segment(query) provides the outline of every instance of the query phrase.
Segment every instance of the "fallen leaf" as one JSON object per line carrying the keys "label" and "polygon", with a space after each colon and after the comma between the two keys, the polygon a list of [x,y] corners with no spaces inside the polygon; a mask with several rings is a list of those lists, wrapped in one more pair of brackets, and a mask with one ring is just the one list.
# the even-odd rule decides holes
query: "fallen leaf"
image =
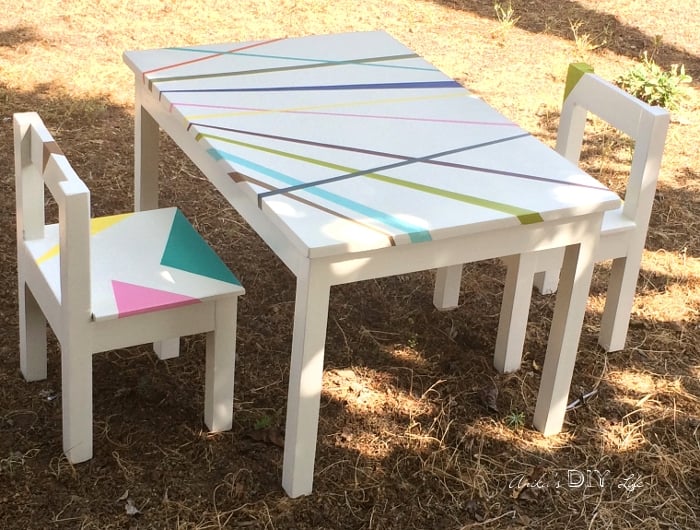
{"label": "fallen leaf", "polygon": [[278,429],[271,427],[269,435],[269,441],[278,447],[283,448],[284,446],[284,438],[282,432]]}
{"label": "fallen leaf", "polygon": [[134,504],[132,499],[131,498],[127,498],[125,506],[125,508],[127,515],[132,516],[136,516],[140,514],[141,514],[141,512]]}
{"label": "fallen leaf", "polygon": [[547,471],[546,471],[544,467],[540,465],[536,465],[533,469],[530,474],[531,479],[535,482],[537,482],[543,478]]}
{"label": "fallen leaf", "polygon": [[271,444],[280,447],[284,447],[284,438],[282,433],[279,428],[272,426],[266,428],[253,430],[248,432],[247,436],[255,441]]}
{"label": "fallen leaf", "polygon": [[494,383],[490,382],[479,390],[478,395],[480,399],[482,405],[489,411],[496,412],[500,412],[497,405],[498,389]]}
{"label": "fallen leaf", "polygon": [[516,499],[524,501],[535,502],[539,500],[539,495],[542,490],[535,487],[524,487],[519,493]]}
{"label": "fallen leaf", "polygon": [[523,514],[518,514],[518,520],[521,525],[527,528],[531,527],[532,522],[531,518]]}
{"label": "fallen leaf", "polygon": [[483,522],[485,519],[485,514],[483,508],[480,503],[472,499],[467,504],[465,508],[470,517],[474,519],[477,522]]}

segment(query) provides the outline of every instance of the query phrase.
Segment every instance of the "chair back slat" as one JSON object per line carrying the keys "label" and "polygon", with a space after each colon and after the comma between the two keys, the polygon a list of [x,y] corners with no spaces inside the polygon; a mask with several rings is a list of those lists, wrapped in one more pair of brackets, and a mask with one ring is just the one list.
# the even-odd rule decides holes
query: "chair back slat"
{"label": "chair back slat", "polygon": [[18,243],[24,240],[40,239],[44,237],[45,214],[44,207],[44,185],[41,166],[33,163],[36,159],[32,147],[37,144],[31,140],[35,134],[32,126],[35,122],[34,113],[14,114],[14,141],[16,188],[17,238]]}
{"label": "chair back slat", "polygon": [[563,103],[556,145],[556,150],[572,162],[578,163],[588,114],[594,115],[628,136],[634,141],[634,150],[624,198],[623,215],[637,224],[640,234],[645,237],[653,202],[670,116],[667,110],[647,104],[611,83],[589,71],[581,73],[579,65],[571,65],[568,77],[574,76],[579,78],[569,90]]}
{"label": "chair back slat", "polygon": [[30,112],[14,114],[16,167],[17,213],[17,231],[18,245],[22,245],[25,241],[44,238],[45,211],[44,188],[48,189],[58,207],[61,291],[61,305],[67,310],[90,315],[90,196],[88,188],[75,172],[37,113]]}

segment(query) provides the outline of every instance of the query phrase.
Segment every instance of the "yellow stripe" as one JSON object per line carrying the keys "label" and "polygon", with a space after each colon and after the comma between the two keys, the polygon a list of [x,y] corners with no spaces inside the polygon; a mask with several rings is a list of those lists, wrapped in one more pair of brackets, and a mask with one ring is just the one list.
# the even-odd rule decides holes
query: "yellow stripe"
{"label": "yellow stripe", "polygon": [[333,108],[398,103],[416,101],[430,100],[463,97],[472,97],[469,93],[463,91],[456,94],[451,94],[432,96],[423,96],[407,98],[376,99],[351,102],[336,102],[328,104],[293,108],[271,109],[240,111],[225,113],[214,113],[190,115],[185,115],[185,121],[191,121],[212,118],[253,115],[271,113],[299,112]]}
{"label": "yellow stripe", "polygon": [[36,260],[37,264],[41,264],[46,261],[47,261],[56,256],[59,255],[59,245],[56,245],[52,247],[46,252]]}
{"label": "yellow stripe", "polygon": [[[90,230],[91,235],[94,235],[120,222],[134,213],[126,213],[110,216],[102,217],[91,219]],[[57,244],[52,247],[39,257],[36,260],[37,264],[41,264],[59,255],[59,245]]]}
{"label": "yellow stripe", "polygon": [[133,213],[124,213],[126,214],[121,214],[104,217],[95,218],[91,220],[91,235],[94,235],[133,215]]}

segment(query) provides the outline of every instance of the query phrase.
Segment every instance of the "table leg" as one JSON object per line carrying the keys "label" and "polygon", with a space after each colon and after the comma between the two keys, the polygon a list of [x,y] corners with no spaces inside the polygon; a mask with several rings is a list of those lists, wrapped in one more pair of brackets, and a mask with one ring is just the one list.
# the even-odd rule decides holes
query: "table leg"
{"label": "table leg", "polygon": [[533,425],[546,436],[559,433],[563,425],[570,386],[590,288],[594,262],[593,255],[599,232],[599,225],[587,231],[584,239],[580,245],[571,245],[566,247],[552,322],[533,421]]}
{"label": "table leg", "polygon": [[[159,126],[153,118],[142,106],[140,102],[141,98],[140,91],[137,89],[135,109],[135,163],[134,167],[135,185],[134,194],[136,211],[158,208],[158,194],[159,190],[158,181],[159,147]],[[137,88],[141,83],[137,82]]]}
{"label": "table leg", "polygon": [[458,307],[461,284],[463,266],[460,264],[450,266],[437,269],[433,301],[434,306],[439,310],[446,310]]}
{"label": "table leg", "polygon": [[[134,196],[135,202],[134,206],[135,212],[158,208],[159,183],[158,178],[159,152],[159,125],[141,104],[142,97],[147,97],[140,92],[145,89],[137,78],[136,84],[135,109],[135,138],[134,149],[135,153],[134,168]],[[174,337],[153,344],[153,348],[159,359],[167,359],[177,357],[179,353],[180,342],[179,337]]]}
{"label": "table leg", "polygon": [[310,262],[306,270],[298,274],[287,409],[282,486],[291,498],[312,493],[313,475],[317,438],[319,413],[330,290],[329,273]]}

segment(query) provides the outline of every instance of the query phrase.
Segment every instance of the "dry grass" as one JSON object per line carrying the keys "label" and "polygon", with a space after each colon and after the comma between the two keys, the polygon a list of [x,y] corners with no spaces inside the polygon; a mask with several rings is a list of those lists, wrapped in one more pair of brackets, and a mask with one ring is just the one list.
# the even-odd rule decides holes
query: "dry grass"
{"label": "dry grass", "polygon": [[[47,381],[25,384],[18,371],[11,113],[38,110],[92,191],[95,215],[127,210],[132,205],[133,81],[120,56],[127,49],[384,28],[543,140],[553,145],[566,64],[585,59],[610,80],[625,72],[645,49],[664,67],[681,62],[696,80],[700,79],[700,40],[693,19],[700,2],[594,0],[511,0],[513,25],[498,19],[492,0],[394,0],[372,1],[254,0],[197,2],[53,0],[38,2],[0,0],[0,175],[3,187],[0,315],[4,332],[0,346],[0,527],[9,528],[331,529],[601,528],[670,529],[700,528],[700,326],[700,169],[696,152],[700,137],[700,95],[697,82],[671,126],[626,350],[606,355],[595,343],[608,269],[604,263],[596,269],[570,401],[596,389],[593,399],[568,413],[564,433],[545,439],[529,426],[536,396],[553,299],[535,295],[523,366],[516,374],[498,375],[490,365],[504,272],[496,261],[466,266],[462,307],[440,314],[431,307],[431,272],[340,286],[332,291],[314,495],[292,501],[281,491],[280,427],[284,422],[294,291],[293,277],[172,144],[164,137],[163,202],[179,205],[241,278],[248,291],[240,306],[235,423],[232,432],[210,435],[201,428],[203,338],[186,339],[182,357],[161,363],[142,347],[95,356],[95,459],[74,467],[61,455],[59,353],[52,342]],[[601,127],[591,137],[586,168],[614,189],[621,189],[622,169],[629,158],[628,141]],[[497,411],[487,409],[479,396],[486,382],[498,387]]]}

